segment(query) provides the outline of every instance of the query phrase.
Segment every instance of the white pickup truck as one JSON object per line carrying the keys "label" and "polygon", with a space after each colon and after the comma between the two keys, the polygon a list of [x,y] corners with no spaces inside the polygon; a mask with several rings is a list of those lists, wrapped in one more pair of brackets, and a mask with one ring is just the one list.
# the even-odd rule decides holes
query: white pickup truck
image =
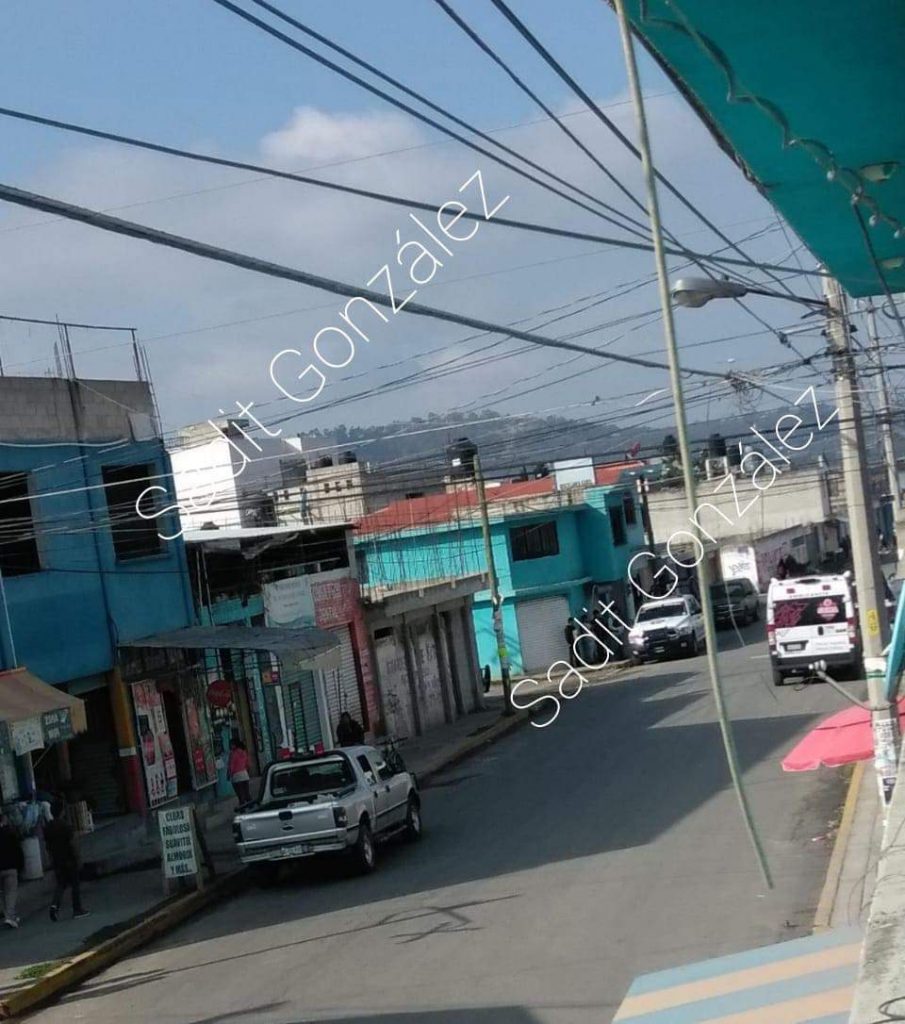
{"label": "white pickup truck", "polygon": [[266,772],[259,800],[238,808],[233,820],[233,831],[241,862],[259,866],[262,874],[271,874],[278,863],[322,854],[352,854],[361,873],[372,872],[376,863],[376,843],[398,833],[414,840],[421,836],[421,802],[415,777],[407,771],[398,753],[387,758],[374,747],[353,746],[315,754],[305,754],[271,764]]}

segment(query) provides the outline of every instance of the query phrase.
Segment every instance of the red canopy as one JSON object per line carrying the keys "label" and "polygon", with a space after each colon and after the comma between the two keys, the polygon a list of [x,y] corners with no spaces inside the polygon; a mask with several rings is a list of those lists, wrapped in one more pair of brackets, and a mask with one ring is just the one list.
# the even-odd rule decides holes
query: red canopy
{"label": "red canopy", "polygon": [[[808,733],[782,761],[783,770],[790,772],[814,770],[822,766],[833,767],[873,758],[874,748],[870,712],[857,706],[851,706],[829,717]],[[905,716],[905,696],[898,701],[900,723]]]}

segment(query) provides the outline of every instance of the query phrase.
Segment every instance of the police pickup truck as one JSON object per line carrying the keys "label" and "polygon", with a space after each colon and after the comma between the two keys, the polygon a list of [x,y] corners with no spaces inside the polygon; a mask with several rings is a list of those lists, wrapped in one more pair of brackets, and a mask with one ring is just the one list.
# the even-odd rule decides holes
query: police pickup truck
{"label": "police pickup truck", "polygon": [[377,843],[397,833],[416,841],[421,835],[421,801],[416,780],[395,752],[385,758],[381,752],[370,746],[353,746],[315,754],[302,754],[271,764],[266,771],[259,800],[238,808],[233,821],[233,831],[240,859],[245,864],[256,865],[262,875],[272,874],[279,863],[322,854],[350,854],[362,874],[375,869]]}

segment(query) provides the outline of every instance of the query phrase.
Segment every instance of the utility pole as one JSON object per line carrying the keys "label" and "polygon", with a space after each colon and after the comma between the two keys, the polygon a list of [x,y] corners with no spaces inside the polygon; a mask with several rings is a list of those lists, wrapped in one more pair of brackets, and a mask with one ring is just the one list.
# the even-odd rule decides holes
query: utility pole
{"label": "utility pole", "polygon": [[[681,371],[673,314],[653,158],[650,143],[643,97],[630,27],[623,0],[614,0],[619,25],[629,84],[638,123],[638,136],[647,197],[647,202],[663,318],[664,332],[676,418],[679,451],[689,511],[693,517],[697,510],[696,487],[689,444]],[[772,889],[773,884],[767,861],[750,810],[737,757],[732,729],[726,708],[717,659],[717,643],[710,588],[710,572],[702,542],[702,557],[697,567],[701,603],[704,621],[709,675],[728,768],[744,822],[766,885]]]}
{"label": "utility pole", "polygon": [[503,715],[509,716],[514,713],[511,700],[511,686],[509,662],[502,617],[502,604],[491,539],[489,516],[484,480],[479,456],[476,452],[473,460],[475,481],[480,511],[485,554],[489,577],[491,595],[493,628],[497,645],[504,699]]}
{"label": "utility pole", "polygon": [[896,778],[900,741],[897,705],[887,699],[884,683],[885,660],[883,654],[889,638],[889,627],[885,603],[885,590],[877,547],[875,522],[869,482],[860,397],[851,345],[851,336],[844,294],[838,282],[829,277],[824,277],[823,288],[827,304],[827,331],[833,355],[840,440],[860,629],[874,738],[874,761],[882,803],[888,806]]}
{"label": "utility pole", "polygon": [[887,383],[876,320],[875,309],[872,300],[868,298],[863,305],[868,331],[868,335],[877,369],[877,393],[879,409],[879,422],[888,482],[888,488],[892,502],[893,516],[899,505],[899,488],[895,449],[893,436]]}

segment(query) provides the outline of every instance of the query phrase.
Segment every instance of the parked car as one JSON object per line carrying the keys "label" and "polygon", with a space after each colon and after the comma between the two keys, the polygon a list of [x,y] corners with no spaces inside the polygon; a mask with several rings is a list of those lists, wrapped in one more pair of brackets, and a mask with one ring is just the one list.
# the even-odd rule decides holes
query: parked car
{"label": "parked car", "polygon": [[861,668],[861,646],[857,625],[854,593],[849,574],[838,575],[808,576],[770,582],[767,600],[767,634],[774,684],[782,685],[788,675],[807,675],[811,664],[817,661],[825,662],[831,674],[837,672],[857,675]]}
{"label": "parked car", "polygon": [[633,628],[628,633],[631,660],[635,665],[647,660],[666,658],[682,654],[691,655],[697,654],[705,644],[704,624],[699,603],[694,596],[686,594],[645,603],[638,610]]}
{"label": "parked car", "polygon": [[318,855],[351,855],[362,874],[372,871],[376,865],[376,844],[398,833],[416,841],[422,833],[421,800],[416,780],[395,752],[387,757],[371,746],[356,746],[299,756],[271,764],[266,771],[259,800],[238,809],[233,821],[233,831],[241,862],[259,866],[262,874],[272,873],[276,864]]}
{"label": "parked car", "polygon": [[746,578],[724,580],[712,585],[710,590],[715,622],[717,626],[747,624],[760,618],[759,593],[750,579]]}

